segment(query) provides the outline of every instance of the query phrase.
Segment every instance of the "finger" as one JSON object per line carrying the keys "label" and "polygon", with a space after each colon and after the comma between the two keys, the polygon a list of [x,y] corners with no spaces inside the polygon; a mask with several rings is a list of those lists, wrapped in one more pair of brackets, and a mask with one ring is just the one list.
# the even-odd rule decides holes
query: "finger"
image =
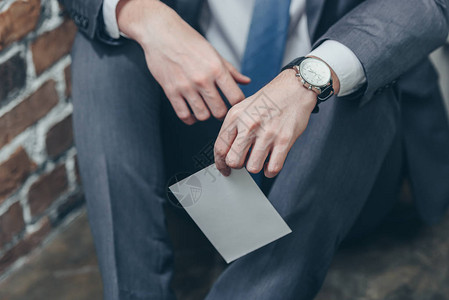
{"label": "finger", "polygon": [[207,88],[203,89],[200,90],[201,95],[208,107],[210,111],[214,117],[220,120],[224,119],[228,110],[214,83],[211,83],[211,86]]}
{"label": "finger", "polygon": [[260,172],[264,166],[264,163],[271,149],[271,145],[261,139],[256,139],[256,140],[250,154],[250,156],[247,162],[246,167],[249,172],[252,173],[256,174]]}
{"label": "finger", "polygon": [[231,63],[225,60],[224,59],[224,63],[226,67],[235,81],[241,84],[247,84],[251,82],[251,78],[247,77],[249,76],[244,75],[237,70]]}
{"label": "finger", "polygon": [[234,105],[241,101],[245,99],[245,97],[243,93],[228,71],[226,71],[219,77],[218,77],[216,81],[217,85],[220,89],[231,105]]}
{"label": "finger", "polygon": [[171,97],[167,96],[175,112],[179,119],[185,123],[185,124],[190,125],[194,124],[197,120],[196,119],[192,114],[185,101],[181,95],[171,95],[169,96]]}
{"label": "finger", "polygon": [[265,165],[264,172],[265,176],[269,178],[273,178],[274,177],[280,172],[282,168],[288,153],[288,148],[275,145],[271,154],[269,162]]}
{"label": "finger", "polygon": [[195,91],[188,91],[190,92],[186,92],[183,96],[186,100],[188,103],[193,112],[196,119],[200,121],[204,121],[208,119],[210,117],[210,113],[201,96]]}
{"label": "finger", "polygon": [[226,118],[220,131],[214,146],[214,153],[215,163],[217,168],[224,176],[228,176],[232,170],[226,165],[226,157],[229,151],[231,146],[237,135],[237,128],[227,123]]}
{"label": "finger", "polygon": [[239,169],[243,167],[248,153],[249,149],[255,140],[256,136],[247,130],[242,131],[244,132],[239,131],[226,157],[226,163],[230,168]]}

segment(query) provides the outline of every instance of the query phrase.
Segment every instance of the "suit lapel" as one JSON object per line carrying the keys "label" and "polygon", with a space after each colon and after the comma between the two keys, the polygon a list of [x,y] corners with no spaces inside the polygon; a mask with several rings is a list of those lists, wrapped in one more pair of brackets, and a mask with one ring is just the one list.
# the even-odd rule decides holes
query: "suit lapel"
{"label": "suit lapel", "polygon": [[[316,39],[315,35],[320,21],[325,2],[325,0],[306,0],[306,10],[308,26],[309,34],[312,44],[313,44]],[[335,1],[337,0],[332,0]]]}

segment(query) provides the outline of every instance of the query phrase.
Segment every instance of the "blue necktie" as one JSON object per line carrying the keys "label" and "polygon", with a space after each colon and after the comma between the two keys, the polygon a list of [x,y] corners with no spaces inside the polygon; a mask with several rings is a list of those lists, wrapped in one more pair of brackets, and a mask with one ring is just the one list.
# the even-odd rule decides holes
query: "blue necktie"
{"label": "blue necktie", "polygon": [[[282,61],[284,54],[288,31],[290,0],[255,0],[255,4],[249,32],[246,46],[241,65],[241,72],[252,79],[251,84],[241,87],[246,97],[251,96],[278,75],[282,66]],[[260,187],[262,181],[262,172],[251,176]]]}

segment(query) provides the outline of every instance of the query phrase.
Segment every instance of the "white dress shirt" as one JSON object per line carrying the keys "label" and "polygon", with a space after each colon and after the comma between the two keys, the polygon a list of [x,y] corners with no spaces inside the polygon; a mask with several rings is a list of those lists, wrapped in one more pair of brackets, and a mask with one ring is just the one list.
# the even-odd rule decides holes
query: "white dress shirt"
{"label": "white dress shirt", "polygon": [[[284,66],[296,57],[311,55],[318,57],[324,61],[334,70],[340,81],[340,90],[338,96],[345,96],[357,90],[366,80],[363,68],[359,60],[351,50],[339,42],[331,40],[326,41],[312,51],[307,24],[307,18],[305,8],[306,0],[292,0],[290,7],[290,21],[286,47],[283,62]],[[248,34],[255,0],[207,0],[201,13],[200,20],[200,25],[207,39],[223,57],[239,69],[245,49]],[[113,38],[120,38],[120,33],[116,18],[116,7],[119,0],[104,0],[103,7],[103,16],[107,33]]]}

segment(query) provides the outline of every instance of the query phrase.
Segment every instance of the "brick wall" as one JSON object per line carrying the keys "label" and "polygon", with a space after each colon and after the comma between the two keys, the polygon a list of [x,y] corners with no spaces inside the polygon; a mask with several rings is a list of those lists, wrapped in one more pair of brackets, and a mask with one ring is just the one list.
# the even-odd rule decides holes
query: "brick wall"
{"label": "brick wall", "polygon": [[71,118],[72,107],[70,99],[70,59],[68,55],[77,29],[73,23],[62,16],[61,8],[56,0],[2,0],[0,4],[0,277],[20,263],[20,258],[26,256],[31,250],[40,245],[51,232],[65,219],[67,215],[82,204],[83,200],[76,165],[76,152],[73,146],[73,140]]}

